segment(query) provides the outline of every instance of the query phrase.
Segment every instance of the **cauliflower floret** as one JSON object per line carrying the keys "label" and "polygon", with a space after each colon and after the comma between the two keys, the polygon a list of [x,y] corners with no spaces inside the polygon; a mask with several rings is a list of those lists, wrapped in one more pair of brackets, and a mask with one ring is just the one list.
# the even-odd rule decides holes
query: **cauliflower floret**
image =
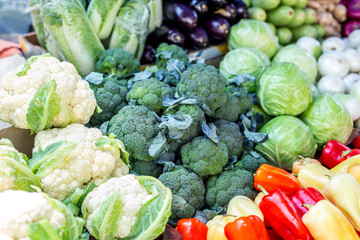
{"label": "cauliflower floret", "polygon": [[101,185],[90,193],[89,193],[84,201],[86,205],[87,210],[89,214],[86,223],[88,229],[92,234],[91,226],[91,222],[94,215],[99,208],[101,204],[109,198],[114,192],[119,190],[122,198],[122,210],[120,220],[118,226],[116,237],[123,238],[128,236],[130,232],[132,227],[135,223],[137,215],[141,208],[146,202],[152,198],[152,195],[147,192],[146,188],[141,185],[136,179],[135,175],[130,174],[117,178],[113,178],[109,180],[105,183]]}
{"label": "cauliflower floret", "polygon": [[[3,76],[0,92],[0,107],[2,110],[0,113],[0,120],[10,123],[19,128],[29,129],[30,127],[27,121],[27,115],[29,105],[35,94],[39,90],[47,83],[53,79],[56,83],[56,93],[61,100],[60,102],[61,110],[54,118],[52,122],[52,127],[63,127],[70,122],[75,122],[84,124],[88,122],[96,107],[96,102],[93,91],[90,88],[88,83],[82,79],[72,64],[67,62],[60,62],[57,58],[46,56],[39,56],[34,60],[29,60],[25,65],[21,65],[14,71],[9,72]],[[30,67],[20,76],[16,75],[23,70],[24,66]]]}
{"label": "cauliflower floret", "polygon": [[98,147],[94,144],[100,140],[103,136],[100,130],[96,128],[88,128],[81,124],[69,124],[66,128],[60,129],[53,129],[39,132],[35,138],[34,152],[37,152],[40,146],[43,150],[49,145],[61,141],[66,141],[70,143],[76,143],[76,148],[66,156],[65,161],[47,174],[41,181],[41,186],[44,192],[48,193],[51,197],[62,200],[69,196],[76,188],[84,188],[91,180],[97,185],[102,183],[107,179],[113,177],[119,177],[128,174],[129,168],[121,158],[121,154],[119,148],[115,146],[102,147]]}
{"label": "cauliflower floret", "polygon": [[[43,220],[48,220],[55,230],[66,225],[66,219],[63,213],[48,202],[42,193],[33,193],[22,191],[9,190],[4,192],[0,193],[0,239],[29,239],[28,236],[29,223],[36,222]],[[7,237],[2,238],[3,235]]]}

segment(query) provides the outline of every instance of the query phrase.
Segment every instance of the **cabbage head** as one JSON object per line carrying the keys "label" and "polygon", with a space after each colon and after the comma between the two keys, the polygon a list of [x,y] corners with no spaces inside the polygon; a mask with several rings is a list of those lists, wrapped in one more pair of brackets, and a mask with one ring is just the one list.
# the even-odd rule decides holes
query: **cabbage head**
{"label": "cabbage head", "polygon": [[263,68],[270,66],[270,61],[268,57],[262,52],[254,48],[246,47],[242,47],[244,48],[240,48],[232,50],[225,55],[223,60],[220,63],[219,69],[222,74],[229,80],[230,80],[239,74],[250,74],[256,77],[265,69]]}
{"label": "cabbage head", "polygon": [[288,46],[281,48],[274,57],[273,59],[273,63],[291,62],[295,64],[302,70],[306,73],[311,83],[315,83],[315,81],[317,74],[317,62],[314,56],[310,53],[304,49],[296,45],[288,45]]}
{"label": "cabbage head", "polygon": [[268,122],[261,128],[259,132],[268,134],[269,139],[265,142],[257,145],[255,148],[263,157],[267,159],[270,164],[286,170],[291,170],[293,162],[297,160],[299,155],[304,157],[308,157],[312,158],[315,154],[317,147],[316,143],[310,128],[299,119],[292,116],[280,116],[275,118],[274,118]]}
{"label": "cabbage head", "polygon": [[342,143],[346,143],[353,130],[353,123],[349,114],[346,110],[344,106],[334,97],[328,94],[324,94],[314,98],[314,100],[300,117],[311,130],[313,133],[315,140],[320,148],[330,140],[336,140]]}
{"label": "cabbage head", "polygon": [[268,114],[272,116],[291,115],[296,116],[304,111],[312,100],[312,86],[306,74],[294,64],[289,62],[283,62],[285,63],[276,64],[265,70],[256,83],[257,91],[256,89],[257,98],[263,110]]}
{"label": "cabbage head", "polygon": [[246,19],[242,19],[240,22],[232,26],[230,32],[228,40],[228,48],[231,50],[242,47],[252,47],[258,49],[264,53],[270,58],[274,55],[279,47],[278,39],[275,34],[270,25],[263,21]]}

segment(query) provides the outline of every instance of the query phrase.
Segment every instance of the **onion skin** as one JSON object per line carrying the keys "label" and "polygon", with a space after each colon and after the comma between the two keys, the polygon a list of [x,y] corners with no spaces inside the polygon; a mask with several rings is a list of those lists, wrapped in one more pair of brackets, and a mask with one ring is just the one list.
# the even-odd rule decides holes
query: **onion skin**
{"label": "onion skin", "polygon": [[357,30],[355,29],[360,29],[360,20],[358,21],[354,20],[350,20],[344,24],[343,31],[343,35],[346,37],[348,37],[352,31]]}
{"label": "onion skin", "polygon": [[350,0],[347,5],[348,14],[348,18],[359,20],[360,20],[360,1],[358,0]]}

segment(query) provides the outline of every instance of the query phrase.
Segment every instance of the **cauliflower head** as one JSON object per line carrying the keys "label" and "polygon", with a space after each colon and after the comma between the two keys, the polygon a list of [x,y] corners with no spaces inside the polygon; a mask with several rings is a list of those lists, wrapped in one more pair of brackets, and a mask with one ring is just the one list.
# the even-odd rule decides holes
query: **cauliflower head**
{"label": "cauliflower head", "polygon": [[70,123],[80,123],[84,124],[88,122],[96,107],[96,101],[93,92],[86,81],[82,79],[73,64],[66,62],[61,62],[57,59],[47,54],[39,56],[35,56],[29,59],[25,64],[21,65],[14,71],[9,72],[3,76],[0,92],[0,120],[8,122],[16,127],[26,129],[30,129],[36,132],[52,127],[64,127]]}
{"label": "cauliflower head", "polygon": [[[65,205],[60,202],[50,198],[45,194],[37,192],[31,192],[11,190],[8,190],[0,193],[0,239],[21,240],[30,240],[29,234],[32,232],[32,225],[45,222],[49,223],[51,228],[55,230],[59,230],[62,239],[77,239],[81,233],[83,220],[74,217],[69,209]],[[34,234],[37,235],[36,231]]]}
{"label": "cauliflower head", "polygon": [[196,137],[190,142],[184,145],[181,149],[181,156],[183,164],[190,169],[202,177],[209,175],[213,175],[218,174],[223,171],[223,167],[228,163],[228,152],[227,148],[225,144],[221,142],[215,143],[209,139],[204,137]]}
{"label": "cauliflower head", "polygon": [[219,120],[215,122],[216,130],[217,128],[216,132],[221,142],[223,142],[226,146],[228,150],[228,156],[230,160],[233,156],[237,157],[241,157],[240,156],[243,152],[243,147],[244,137],[240,130],[239,126],[236,123],[227,121],[228,120]]}
{"label": "cauliflower head", "polygon": [[[29,162],[31,169],[41,180],[41,186],[46,193],[55,199],[63,200],[67,197],[77,188],[85,188],[88,183],[93,182],[98,185],[112,177],[117,177],[128,174],[129,168],[126,163],[128,156],[121,141],[103,136],[100,130],[96,128],[88,128],[80,124],[69,124],[66,128],[41,131],[36,135],[33,153],[33,157]],[[42,163],[46,167],[38,166]]]}

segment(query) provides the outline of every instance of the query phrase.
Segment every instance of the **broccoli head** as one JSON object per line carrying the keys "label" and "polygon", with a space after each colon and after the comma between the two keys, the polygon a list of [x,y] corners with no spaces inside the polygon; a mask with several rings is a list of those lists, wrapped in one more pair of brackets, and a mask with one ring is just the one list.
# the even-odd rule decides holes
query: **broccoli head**
{"label": "broccoli head", "polygon": [[244,113],[251,110],[253,107],[254,102],[252,97],[246,89],[242,87],[237,87],[231,84],[227,86],[226,89],[228,91],[238,98],[239,102],[240,110],[241,108],[240,113]]}
{"label": "broccoli head", "polygon": [[217,109],[212,117],[215,119],[224,119],[232,122],[236,122],[239,118],[239,116],[242,112],[243,111],[239,98],[235,96],[228,91],[226,91],[226,100],[227,98],[225,105],[224,105]]}
{"label": "broccoli head", "polygon": [[93,126],[99,126],[104,122],[110,120],[122,107],[126,105],[126,95],[128,91],[127,86],[127,80],[122,79],[118,80],[115,76],[109,76],[105,78],[100,84],[91,84],[90,86],[94,93],[96,100],[97,104],[102,111],[99,113],[95,112],[92,116],[89,123]]}
{"label": "broccoli head", "polygon": [[206,185],[207,192],[206,193],[206,202],[207,206],[211,209],[226,208],[228,204],[232,198],[238,195],[243,195],[248,197],[253,200],[254,200],[257,194],[258,193],[254,187],[254,178],[253,174],[245,170],[237,170],[233,169],[231,170],[227,170],[216,176],[212,176],[207,180]]}
{"label": "broccoli head", "polygon": [[263,158],[260,154],[255,151],[250,151],[243,155],[243,156],[239,162],[238,162],[234,165],[235,169],[243,169],[250,172],[255,173],[259,167],[263,164],[264,164],[268,163],[265,158]]}
{"label": "broccoli head", "polygon": [[221,74],[220,74],[219,70],[212,66],[200,63],[196,63],[188,67],[182,74],[179,82],[176,89],[180,96],[186,96],[187,98],[191,98],[196,99],[201,106],[206,105],[206,108],[211,111],[205,113],[212,116],[216,109],[222,106],[226,103],[226,96],[225,92],[226,82],[226,78]]}
{"label": "broccoli head", "polygon": [[113,116],[109,123],[108,133],[114,133],[118,139],[120,139],[124,144],[131,157],[138,160],[148,161],[155,160],[154,158],[149,155],[149,149],[151,142],[150,140],[157,136],[159,132],[158,123],[157,119],[154,113],[144,106],[127,105],[120,110],[117,114]]}
{"label": "broccoli head", "polygon": [[205,186],[201,178],[195,173],[188,171],[185,167],[181,166],[175,166],[173,170],[161,174],[158,179],[167,187],[171,189],[173,195],[173,199],[170,219],[177,223],[180,219],[193,217],[195,211],[199,209],[204,206],[205,200]]}
{"label": "broccoli head", "polygon": [[119,49],[109,49],[103,52],[100,58],[96,64],[96,71],[102,73],[110,75],[114,75],[118,77],[124,77],[136,72],[139,72],[141,67],[140,62],[133,54],[126,51],[122,49],[118,48]]}
{"label": "broccoli head", "polygon": [[158,178],[163,172],[163,165],[155,163],[154,161],[144,161],[132,159],[130,163],[131,166],[133,171],[139,175],[145,175],[152,176]]}
{"label": "broccoli head", "polygon": [[154,111],[158,113],[163,109],[163,100],[166,95],[173,95],[174,93],[173,89],[165,83],[161,82],[155,78],[147,79],[135,82],[130,90],[127,95],[126,98],[128,102],[132,101],[136,101],[138,104],[143,105],[149,107]]}
{"label": "broccoli head", "polygon": [[209,139],[204,137],[196,137],[190,142],[184,145],[181,149],[181,156],[183,164],[196,173],[203,177],[203,176],[219,174],[223,169],[223,167],[227,164],[228,160],[228,152],[227,148],[225,144],[221,142],[215,143]]}
{"label": "broccoli head", "polygon": [[162,43],[157,47],[156,52],[156,65],[157,65],[159,69],[161,69],[165,70],[168,62],[171,59],[177,59],[184,62],[186,65],[189,61],[188,56],[186,52],[180,47],[174,44],[170,45],[166,43]]}
{"label": "broccoli head", "polygon": [[221,142],[225,144],[228,150],[228,157],[231,159],[233,156],[238,157],[242,154],[243,150],[243,146],[244,138],[241,132],[239,127],[236,123],[227,121],[228,120],[219,120],[215,122],[215,124],[217,129],[216,132]]}

